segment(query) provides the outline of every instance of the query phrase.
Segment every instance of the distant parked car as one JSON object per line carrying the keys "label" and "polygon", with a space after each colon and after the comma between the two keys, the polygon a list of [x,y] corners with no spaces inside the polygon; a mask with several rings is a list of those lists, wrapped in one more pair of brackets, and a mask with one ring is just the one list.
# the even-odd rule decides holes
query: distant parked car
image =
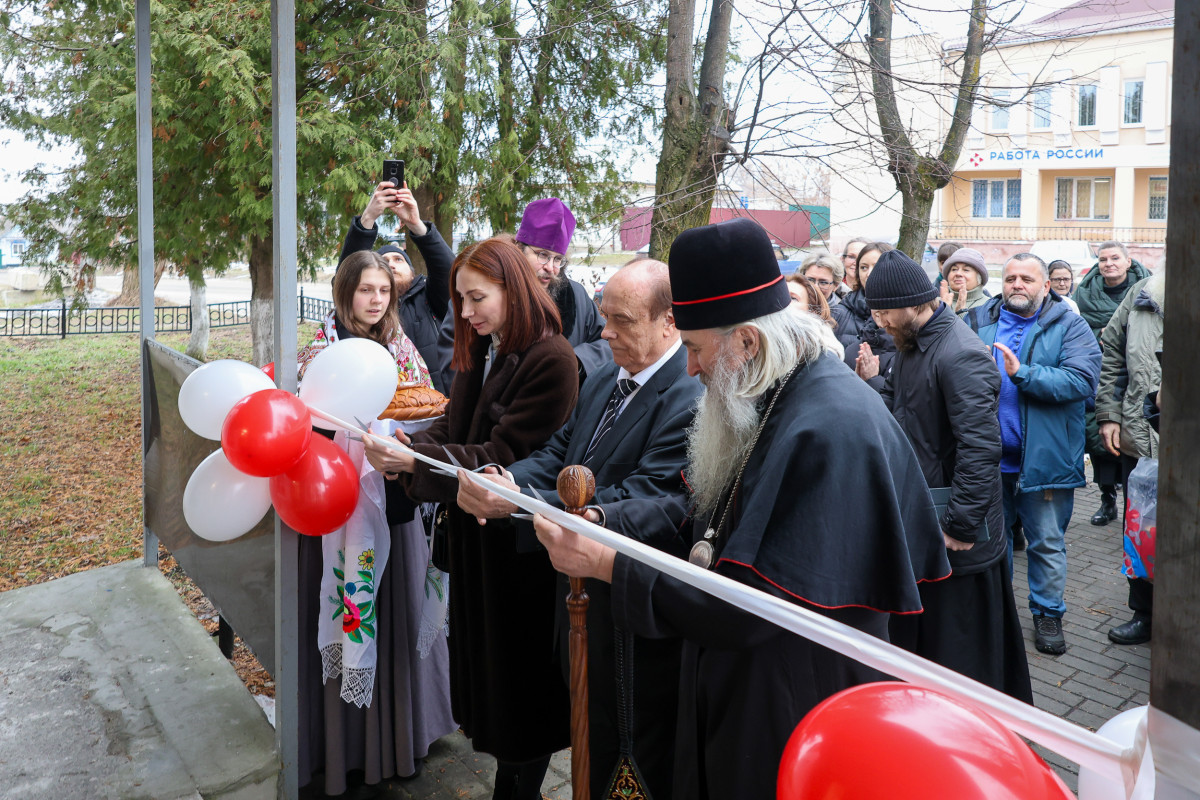
{"label": "distant parked car", "polygon": [[921,265],[926,272],[928,276],[936,281],[940,274],[938,267],[937,252],[932,246],[927,243],[922,254]]}
{"label": "distant parked car", "polygon": [[1077,281],[1096,263],[1096,255],[1087,241],[1079,240],[1047,240],[1037,242],[1032,245],[1030,252],[1042,258],[1047,264],[1055,260],[1063,260],[1070,264],[1075,272]]}

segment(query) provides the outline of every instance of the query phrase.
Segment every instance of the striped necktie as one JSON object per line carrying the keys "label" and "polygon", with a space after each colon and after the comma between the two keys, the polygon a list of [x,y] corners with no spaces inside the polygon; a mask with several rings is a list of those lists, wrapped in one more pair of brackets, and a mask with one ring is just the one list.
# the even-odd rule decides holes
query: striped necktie
{"label": "striped necktie", "polygon": [[594,436],[585,454],[584,463],[588,462],[593,454],[599,443],[611,429],[618,415],[620,407],[624,400],[638,388],[638,384],[631,378],[619,380],[606,406],[602,418]]}

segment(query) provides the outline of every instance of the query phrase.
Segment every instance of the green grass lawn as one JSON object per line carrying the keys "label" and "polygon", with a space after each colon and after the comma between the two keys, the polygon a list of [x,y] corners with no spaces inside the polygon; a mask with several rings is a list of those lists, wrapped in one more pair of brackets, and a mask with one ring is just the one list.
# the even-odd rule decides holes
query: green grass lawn
{"label": "green grass lawn", "polygon": [[[139,346],[136,334],[108,334],[66,337],[0,337],[0,452],[5,462],[0,474],[0,591],[140,556],[142,544],[141,499],[141,424]],[[208,359],[233,358],[250,361],[251,348],[249,326],[213,330]],[[164,335],[160,341],[181,351],[186,348],[187,334]]]}

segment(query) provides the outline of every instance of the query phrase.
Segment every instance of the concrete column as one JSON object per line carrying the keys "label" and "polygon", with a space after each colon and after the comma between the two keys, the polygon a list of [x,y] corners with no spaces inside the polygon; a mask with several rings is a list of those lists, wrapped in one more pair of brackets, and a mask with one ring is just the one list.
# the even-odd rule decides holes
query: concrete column
{"label": "concrete column", "polygon": [[[1115,171],[1112,193],[1112,223],[1115,228],[1133,228],[1134,212],[1134,183],[1135,179],[1133,167],[1117,167]],[[1114,233],[1115,238],[1121,239],[1126,233]]]}
{"label": "concrete column", "polygon": [[1037,228],[1040,223],[1041,189],[1040,172],[1039,168],[1023,168],[1020,173],[1021,181],[1021,212],[1020,221],[1022,238],[1035,241],[1039,238]]}

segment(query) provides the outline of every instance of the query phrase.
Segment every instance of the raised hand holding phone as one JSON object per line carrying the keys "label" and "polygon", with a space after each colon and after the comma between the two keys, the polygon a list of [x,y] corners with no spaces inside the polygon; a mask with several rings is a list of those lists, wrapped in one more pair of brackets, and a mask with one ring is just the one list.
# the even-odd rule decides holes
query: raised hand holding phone
{"label": "raised hand holding phone", "polygon": [[401,189],[405,186],[404,167],[405,163],[403,160],[389,159],[383,160],[383,170],[381,180],[391,182],[396,189]]}

